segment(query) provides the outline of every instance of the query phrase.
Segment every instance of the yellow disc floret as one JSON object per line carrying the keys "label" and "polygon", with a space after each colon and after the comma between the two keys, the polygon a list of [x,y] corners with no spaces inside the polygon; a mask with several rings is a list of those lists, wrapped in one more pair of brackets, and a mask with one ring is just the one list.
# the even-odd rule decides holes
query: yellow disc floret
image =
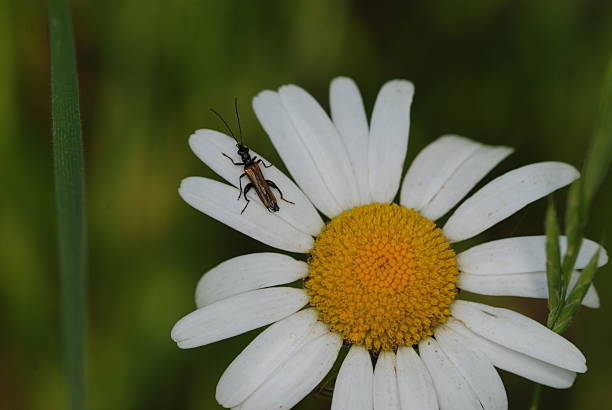
{"label": "yellow disc floret", "polygon": [[305,285],[311,297],[310,304],[319,310],[321,320],[328,324],[331,330],[341,333],[346,342],[365,345],[368,350],[392,350],[402,345],[409,346],[416,344],[423,338],[432,334],[435,327],[445,322],[450,314],[449,306],[456,296],[456,284],[458,273],[455,253],[439,227],[416,211],[394,204],[372,204],[354,208],[341,214],[330,221],[318,237],[309,259],[309,272]]}

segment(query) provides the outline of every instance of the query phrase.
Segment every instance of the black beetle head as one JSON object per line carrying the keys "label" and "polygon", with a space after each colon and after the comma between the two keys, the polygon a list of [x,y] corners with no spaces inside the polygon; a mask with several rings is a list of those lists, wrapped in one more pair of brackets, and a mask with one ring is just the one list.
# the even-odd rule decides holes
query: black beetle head
{"label": "black beetle head", "polygon": [[236,146],[238,149],[237,153],[239,154],[243,161],[245,161],[250,158],[249,149],[248,147],[240,143],[237,143]]}

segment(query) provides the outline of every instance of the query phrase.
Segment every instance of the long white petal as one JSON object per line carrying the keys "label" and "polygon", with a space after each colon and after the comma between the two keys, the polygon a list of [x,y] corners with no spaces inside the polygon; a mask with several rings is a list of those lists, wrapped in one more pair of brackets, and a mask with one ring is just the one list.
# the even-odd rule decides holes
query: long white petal
{"label": "long white petal", "polygon": [[568,370],[557,367],[522,353],[507,348],[478,335],[468,329],[459,321],[451,317],[445,326],[460,334],[468,340],[469,345],[485,354],[491,361],[494,366],[518,375],[538,383],[555,388],[567,388],[571,386],[576,377],[576,373]]}
{"label": "long white petal", "polygon": [[392,80],[383,85],[377,97],[372,114],[369,138],[368,159],[369,187],[373,202],[387,203],[393,201],[399,187],[405,158],[407,151],[410,121],[410,110],[414,92],[414,86],[411,82],[403,80]]}
{"label": "long white petal", "polygon": [[525,166],[509,172],[488,183],[459,206],[446,223],[443,229],[445,236],[450,240],[454,242],[471,238],[513,214],[528,204],[570,183],[579,177],[578,171],[570,165],[559,162],[542,162]]}
{"label": "long white petal", "polygon": [[501,146],[486,146],[482,145],[474,151],[470,157],[463,162],[440,189],[435,196],[421,211],[424,216],[432,220],[436,220],[444,215],[469,193],[470,190],[500,162],[513,152],[512,148]]}
{"label": "long white petal", "polygon": [[397,350],[396,363],[396,368],[401,407],[402,410],[434,410],[438,408],[438,402],[432,378],[425,365],[419,356],[412,347],[402,346]]}
{"label": "long white petal", "polygon": [[301,88],[294,85],[288,85],[280,88],[279,93],[281,101],[301,138],[321,172],[330,190],[344,209],[349,209],[359,203],[359,197],[354,172],[345,146],[337,130],[328,116],[323,109],[310,94]]}
{"label": "long white petal", "polygon": [[[286,199],[295,204],[290,204],[281,200],[278,192],[273,189],[279,205],[279,211],[274,214],[298,229],[313,236],[318,235],[323,227],[323,222],[318,213],[310,201],[292,180],[274,166],[269,166],[271,163],[251,149],[251,157],[261,159],[265,165],[259,165],[266,178],[274,182],[281,191]],[[227,155],[237,162],[242,162],[236,151],[236,142],[231,137],[216,131],[204,129],[195,132],[189,139],[190,146],[195,154],[214,171],[228,182],[236,187],[240,187],[240,178],[244,171],[243,167],[235,165],[223,154]],[[256,192],[252,190],[246,195],[253,201],[260,202]],[[244,188],[248,182],[248,178],[242,177],[242,187]]]}
{"label": "long white petal", "polygon": [[284,287],[276,287],[251,291],[225,299],[198,309],[179,320],[172,329],[171,336],[180,348],[190,348],[204,345],[249,331],[277,321],[297,311],[308,302],[309,297],[304,290],[300,289]]}
{"label": "long white petal", "polygon": [[188,177],[183,180],[179,189],[179,194],[188,204],[213,218],[259,241],[276,248],[292,252],[306,253],[315,245],[312,236],[302,232],[264,208],[260,203],[253,201],[241,215],[245,203],[236,200],[239,193],[238,189],[211,179],[199,177]]}
{"label": "long white petal", "polygon": [[252,290],[293,282],[306,276],[308,272],[308,267],[306,263],[286,255],[275,253],[257,253],[235,257],[218,265],[204,274],[196,286],[196,306],[201,307],[237,294]]}
{"label": "long white petal", "polygon": [[[516,296],[548,299],[548,289],[546,272],[536,272],[509,274],[493,275],[478,275],[462,272],[457,283],[458,288],[471,292],[485,295],[504,296]],[[582,302],[583,305],[592,308],[598,308],[600,304],[598,295],[593,285],[591,285],[588,290]],[[580,274],[573,271],[568,290],[572,290]]]}
{"label": "long white petal", "polygon": [[398,382],[396,372],[396,356],[394,352],[390,351],[383,351],[379,354],[374,371],[374,410],[400,410],[400,400],[398,388]]}
{"label": "long white petal", "polygon": [[419,343],[419,349],[420,355],[432,378],[439,404],[441,410],[459,409],[466,410],[481,410],[482,408],[478,399],[475,393],[465,378],[443,351],[435,340],[428,336]]}
{"label": "long white petal", "polygon": [[322,213],[331,218],[340,213],[343,209],[335,198],[317,164],[310,154],[306,144],[301,139],[280,99],[278,93],[267,90],[257,95],[253,100],[253,107],[257,117],[277,150],[287,168],[299,186],[313,203]]}
{"label": "long white petal", "polygon": [[225,407],[231,408],[241,403],[251,394],[272,374],[274,370],[289,359],[301,346],[319,316],[315,309],[306,309],[275,323],[262,332],[239,354],[224,372],[217,386],[216,393],[216,400]]}
{"label": "long white petal", "polygon": [[478,398],[484,410],[504,410],[508,408],[508,403],[505,389],[502,380],[488,358],[482,353],[473,349],[465,339],[456,333],[444,326],[439,326],[435,332],[435,337],[439,345],[450,360],[454,363],[456,367],[465,378]]}
{"label": "long white petal", "polygon": [[[458,266],[462,271],[480,275],[490,275],[546,271],[546,236],[526,236],[501,239],[477,245],[457,255]],[[598,265],[603,267],[608,261],[608,256],[606,250],[595,242],[588,239],[583,239],[581,248],[575,264],[575,269],[583,269],[598,249],[600,250]],[[567,236],[560,236],[559,243],[561,254],[565,255],[567,248]]]}
{"label": "long white petal", "polygon": [[428,145],[419,153],[410,166],[402,184],[400,203],[405,207],[421,210],[434,198],[453,174],[481,145],[469,139],[454,135],[446,135],[437,139]]}
{"label": "long white petal", "polygon": [[369,190],[368,167],[368,150],[369,128],[367,119],[361,95],[357,86],[352,79],[345,77],[337,77],[330,83],[330,109],[333,122],[342,138],[348,153],[355,175],[361,205],[371,203],[371,198]]}
{"label": "long white petal", "polygon": [[350,349],[340,368],[335,385],[331,408],[333,410],[373,410],[373,368],[371,359],[369,353],[363,346],[357,345],[353,345]]}
{"label": "long white petal", "polygon": [[478,303],[460,300],[456,300],[451,306],[452,315],[463,322],[470,330],[490,340],[508,348],[565,369],[581,373],[586,371],[585,357],[571,342],[537,322],[525,316],[511,310],[493,307]]}
{"label": "long white petal", "polygon": [[314,389],[330,370],[342,345],[342,339],[338,333],[330,332],[308,343],[281,366],[250,396],[240,406],[240,410],[255,410],[290,409]]}

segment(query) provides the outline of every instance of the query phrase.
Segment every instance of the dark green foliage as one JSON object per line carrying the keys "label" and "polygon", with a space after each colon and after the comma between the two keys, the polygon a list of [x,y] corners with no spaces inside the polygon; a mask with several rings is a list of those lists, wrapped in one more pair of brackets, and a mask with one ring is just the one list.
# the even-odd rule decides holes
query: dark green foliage
{"label": "dark green foliage", "polygon": [[[194,350],[179,350],[169,337],[171,326],[194,307],[193,294],[198,278],[207,270],[231,256],[273,250],[191,209],[176,194],[180,179],[189,175],[216,176],[190,152],[186,139],[195,128],[221,128],[207,108],[232,113],[234,96],[238,97],[247,144],[277,165],[283,165],[250,108],[250,99],[261,90],[291,83],[305,87],[327,108],[329,80],[338,75],[351,75],[361,88],[368,114],[381,84],[392,78],[407,78],[415,83],[408,161],[427,143],[445,133],[456,133],[487,144],[508,145],[517,150],[485,179],[529,163],[553,159],[580,165],[598,120],[598,101],[612,46],[612,2],[598,0],[425,2],[265,1],[124,0],[71,2],[77,50],[86,169],[89,275],[88,341],[86,350],[88,407],[93,410],[217,409],[214,387],[224,369],[257,332]],[[0,408],[39,410],[68,408],[60,362],[57,229],[52,153],[47,10],[28,1],[0,0],[0,229],[0,362]],[[600,310],[583,309],[565,335],[588,356],[589,371],[572,388],[543,395],[542,408],[591,410],[606,402],[612,364],[608,358],[612,310],[612,277],[605,266],[597,274],[597,288],[603,304]],[[460,247],[512,236],[542,234],[546,202],[541,200]],[[610,231],[612,194],[607,176],[592,201],[584,237],[597,240]],[[515,309],[541,321],[545,316],[545,302],[519,298],[477,297],[468,298]],[[530,382],[502,372],[512,409],[529,407]],[[326,401],[311,397],[297,409],[329,409]],[[562,233],[569,228],[558,207]]]}

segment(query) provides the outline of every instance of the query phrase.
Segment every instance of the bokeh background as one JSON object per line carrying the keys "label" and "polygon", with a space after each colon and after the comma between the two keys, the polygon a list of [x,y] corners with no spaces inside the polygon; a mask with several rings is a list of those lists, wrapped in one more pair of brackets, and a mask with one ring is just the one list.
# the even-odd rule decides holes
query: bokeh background
{"label": "bokeh background", "polygon": [[[213,391],[223,370],[258,331],[193,350],[180,351],[168,336],[175,321],[193,309],[196,280],[207,270],[230,257],[270,249],[192,209],[178,198],[179,180],[190,175],[214,176],[188,149],[187,138],[197,128],[222,128],[208,110],[210,106],[230,115],[234,96],[241,102],[241,116],[249,145],[285,169],[250,108],[250,99],[261,90],[292,82],[305,87],[327,108],[328,85],[333,76],[349,75],[359,83],[369,113],[380,85],[391,78],[410,78],[416,85],[408,160],[434,138],[449,131],[490,144],[507,144],[518,150],[487,178],[514,167],[541,160],[562,160],[580,167],[594,127],[602,82],[612,50],[612,2],[591,0],[523,1],[491,0],[456,2],[300,1],[212,1],[112,0],[101,2],[75,0],[73,10],[78,56],[85,151],[90,262],[87,364],[88,401],[90,409],[217,409]],[[58,309],[58,277],[50,131],[49,57],[45,7],[38,2],[0,0],[0,377],[0,409],[62,409],[66,404],[61,373]],[[608,402],[612,369],[612,272],[606,267],[595,280],[603,303],[598,311],[583,309],[567,335],[587,355],[589,370],[569,391],[544,390],[542,409],[603,409]],[[478,240],[542,233],[545,201],[540,201],[480,236]],[[612,192],[607,178],[595,200],[588,232],[591,239],[610,238]],[[527,409],[533,384],[502,371],[512,408]],[[488,298],[489,302],[523,311],[543,321],[547,302],[510,298]],[[301,409],[329,409],[330,401],[323,393],[313,395],[297,406]],[[563,203],[564,190],[556,198]]]}

